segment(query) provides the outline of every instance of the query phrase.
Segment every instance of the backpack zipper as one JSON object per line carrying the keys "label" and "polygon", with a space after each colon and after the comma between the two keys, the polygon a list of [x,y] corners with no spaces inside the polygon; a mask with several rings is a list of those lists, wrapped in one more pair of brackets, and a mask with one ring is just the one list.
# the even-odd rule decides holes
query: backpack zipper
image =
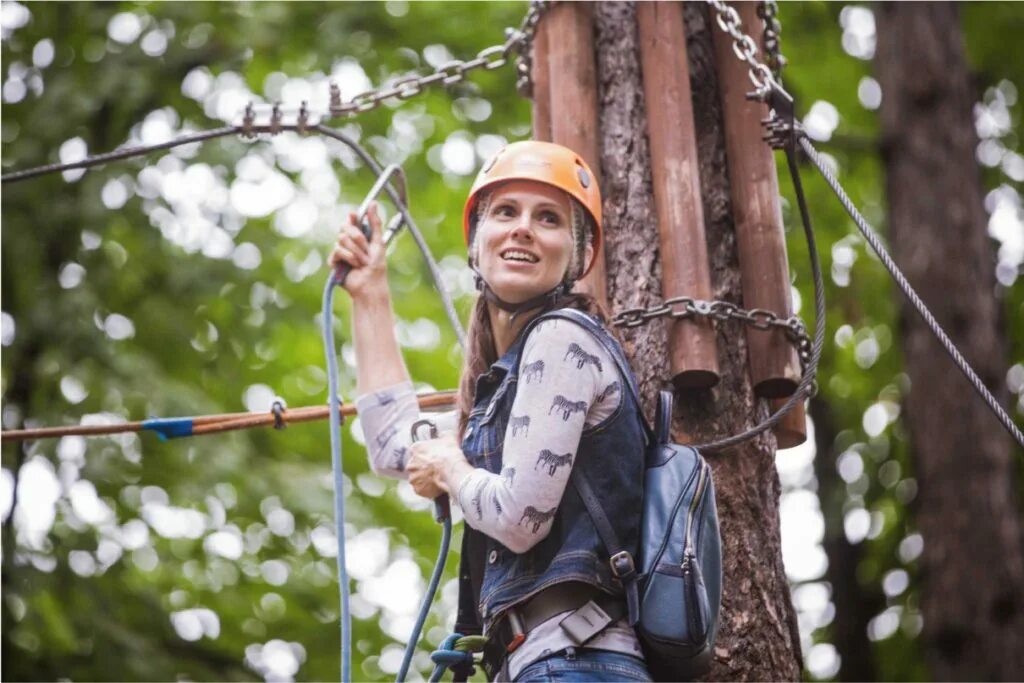
{"label": "backpack zipper", "polygon": [[707,479],[707,471],[708,467],[706,463],[702,463],[698,478],[697,487],[689,508],[686,522],[685,543],[684,554],[682,567],[686,572],[689,568],[689,558],[694,554],[692,549],[694,545],[692,535],[692,529],[695,513],[699,505],[703,495]]}
{"label": "backpack zipper", "polygon": [[705,632],[702,613],[701,615],[694,573],[694,563],[697,559],[693,548],[692,527],[693,519],[701,500],[707,480],[707,464],[703,463],[700,471],[695,494],[688,511],[685,540],[686,545],[684,549],[681,567],[683,575],[685,589],[688,594],[690,604],[693,608],[689,615],[692,638],[699,638]]}

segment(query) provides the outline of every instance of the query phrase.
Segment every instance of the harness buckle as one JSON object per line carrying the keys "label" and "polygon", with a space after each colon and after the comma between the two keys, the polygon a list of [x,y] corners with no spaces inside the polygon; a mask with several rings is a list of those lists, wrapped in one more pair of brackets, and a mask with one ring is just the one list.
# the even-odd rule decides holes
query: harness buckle
{"label": "harness buckle", "polygon": [[517,649],[526,641],[527,635],[523,626],[522,620],[517,610],[514,608],[509,610],[507,618],[509,627],[512,633],[512,639],[506,647],[506,653],[512,653]]}
{"label": "harness buckle", "polygon": [[611,556],[609,563],[612,572],[614,576],[624,583],[629,581],[636,577],[636,570],[634,560],[631,554],[627,551],[623,550]]}
{"label": "harness buckle", "polygon": [[613,620],[594,600],[591,600],[572,612],[560,621],[559,625],[562,629],[576,644],[581,646],[606,628]]}

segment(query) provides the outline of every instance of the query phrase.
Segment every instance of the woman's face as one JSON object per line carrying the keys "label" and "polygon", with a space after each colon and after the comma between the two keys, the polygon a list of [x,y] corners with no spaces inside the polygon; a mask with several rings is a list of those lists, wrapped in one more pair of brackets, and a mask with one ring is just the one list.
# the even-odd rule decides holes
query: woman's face
{"label": "woman's face", "polygon": [[[478,268],[491,289],[502,299],[511,303],[519,303],[551,290],[563,280],[573,254],[572,215],[569,196],[558,188],[532,181],[510,181],[494,189],[485,215],[477,228]],[[592,253],[588,244],[586,258]]]}

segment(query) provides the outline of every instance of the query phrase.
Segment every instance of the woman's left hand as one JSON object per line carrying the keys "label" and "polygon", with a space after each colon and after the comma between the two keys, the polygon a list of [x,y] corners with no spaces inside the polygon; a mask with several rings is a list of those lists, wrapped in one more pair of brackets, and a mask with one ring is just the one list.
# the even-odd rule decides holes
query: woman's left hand
{"label": "woman's left hand", "polygon": [[453,480],[454,474],[461,467],[472,469],[466,460],[453,432],[448,432],[437,438],[413,443],[410,448],[410,453],[405,469],[410,483],[417,494],[432,499],[458,488]]}

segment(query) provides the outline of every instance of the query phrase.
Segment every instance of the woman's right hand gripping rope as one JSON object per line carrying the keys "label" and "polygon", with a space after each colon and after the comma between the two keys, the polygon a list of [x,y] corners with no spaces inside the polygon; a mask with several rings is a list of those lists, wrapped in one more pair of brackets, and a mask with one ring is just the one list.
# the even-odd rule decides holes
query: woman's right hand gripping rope
{"label": "woman's right hand gripping rope", "polygon": [[357,212],[350,212],[347,220],[339,230],[336,244],[328,259],[332,269],[346,264],[352,268],[342,285],[355,301],[387,292],[387,269],[382,224],[378,211],[377,202],[372,202],[365,216],[370,228],[369,239],[359,226]]}

